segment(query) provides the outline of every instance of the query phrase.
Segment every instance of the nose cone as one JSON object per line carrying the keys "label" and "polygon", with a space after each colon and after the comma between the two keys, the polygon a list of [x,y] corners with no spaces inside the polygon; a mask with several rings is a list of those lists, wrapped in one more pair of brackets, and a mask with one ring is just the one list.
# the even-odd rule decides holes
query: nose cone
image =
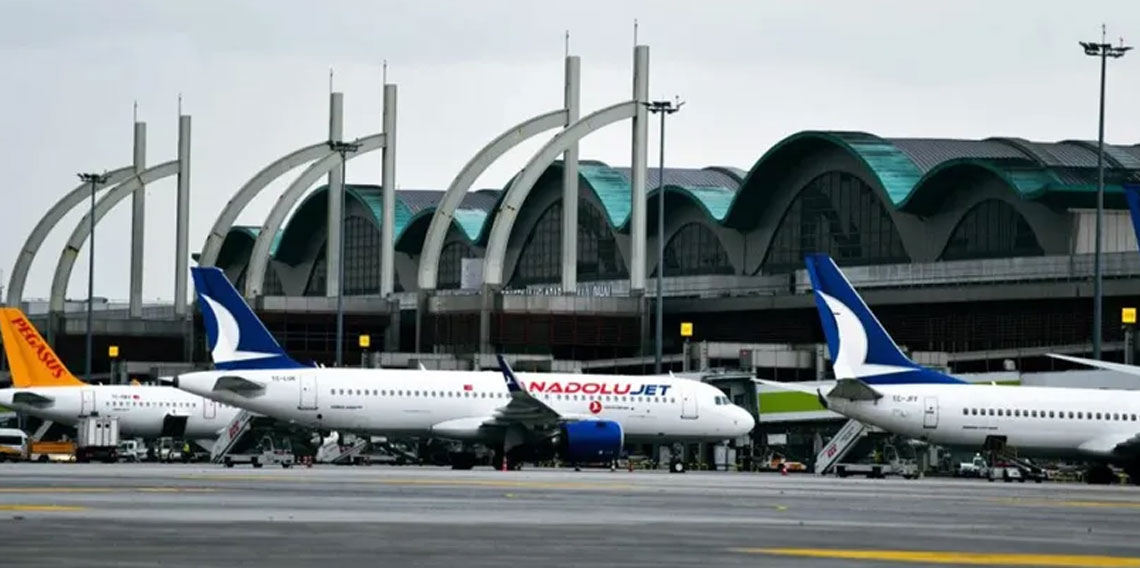
{"label": "nose cone", "polygon": [[734,437],[738,436],[742,436],[749,433],[755,428],[756,421],[752,414],[746,410],[738,406],[734,405],[730,407],[730,413],[731,427]]}
{"label": "nose cone", "polygon": [[13,406],[13,402],[15,393],[15,390],[10,388],[0,389],[0,406],[5,406],[9,407]]}

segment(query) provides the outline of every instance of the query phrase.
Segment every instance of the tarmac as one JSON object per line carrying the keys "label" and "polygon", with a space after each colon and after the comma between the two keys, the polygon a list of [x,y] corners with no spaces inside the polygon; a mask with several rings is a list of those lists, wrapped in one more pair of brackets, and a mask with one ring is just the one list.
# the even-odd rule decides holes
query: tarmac
{"label": "tarmac", "polygon": [[819,478],[813,476],[708,472],[683,473],[545,470],[501,471],[390,467],[234,468],[198,465],[0,464],[0,566],[214,566],[233,564],[282,567],[318,565],[460,567],[570,566],[613,567],[684,566],[847,567],[965,565],[1000,566],[1140,566],[1140,488],[950,480],[882,480]]}

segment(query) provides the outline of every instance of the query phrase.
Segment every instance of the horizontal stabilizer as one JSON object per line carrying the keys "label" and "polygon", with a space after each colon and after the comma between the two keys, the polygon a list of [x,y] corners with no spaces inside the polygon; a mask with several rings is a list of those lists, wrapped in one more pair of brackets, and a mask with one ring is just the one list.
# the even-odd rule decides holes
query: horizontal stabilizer
{"label": "horizontal stabilizer", "polygon": [[238,376],[224,376],[217,379],[213,388],[214,391],[228,391],[244,395],[248,395],[264,391],[265,387],[261,384]]}
{"label": "horizontal stabilizer", "polygon": [[813,385],[807,385],[795,382],[783,382],[760,379],[753,379],[754,382],[763,385],[790,391],[800,392],[816,396],[819,386]]}
{"label": "horizontal stabilizer", "polygon": [[877,400],[883,397],[881,393],[865,383],[857,379],[840,379],[837,383],[836,387],[829,392],[828,398],[841,398],[849,400]]}
{"label": "horizontal stabilizer", "polygon": [[55,402],[53,398],[45,396],[32,392],[28,392],[18,392],[13,395],[13,403],[32,406],[45,405]]}
{"label": "horizontal stabilizer", "polygon": [[1140,366],[1109,362],[1058,354],[1047,354],[1049,357],[1074,363],[1081,364],[1097,368],[1118,372],[1135,376],[1140,376]]}

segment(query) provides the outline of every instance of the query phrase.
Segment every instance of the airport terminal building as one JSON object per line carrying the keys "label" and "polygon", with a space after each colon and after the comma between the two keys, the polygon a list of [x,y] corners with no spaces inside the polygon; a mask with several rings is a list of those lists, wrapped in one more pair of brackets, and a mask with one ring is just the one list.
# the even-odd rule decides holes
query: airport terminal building
{"label": "airport terminal building", "polygon": [[[631,287],[630,169],[587,160],[578,165],[577,288],[562,289],[563,163],[548,167],[517,210],[502,259],[502,286],[486,286],[481,278],[490,230],[502,206],[503,190],[485,189],[468,193],[452,216],[437,265],[437,286],[431,291],[418,287],[424,239],[443,191],[403,190],[395,192],[395,289],[390,303],[380,296],[381,189],[375,186],[348,185],[345,207],[345,291],[349,297],[349,338],[367,332],[390,351],[469,357],[475,353],[525,353],[572,361],[619,360],[634,368],[650,348],[657,271],[664,270],[666,354],[681,354],[680,321],[694,322],[694,342],[801,346],[823,342],[801,264],[805,253],[829,252],[866,296],[895,338],[909,350],[948,353],[950,367],[961,371],[998,370],[1006,359],[1042,365],[1026,347],[1084,349],[1091,336],[1091,280],[1097,170],[1096,144],[1077,141],[1042,143],[1007,137],[983,140],[885,139],[868,133],[811,131],[793,134],[761,154],[751,167],[666,168],[663,185],[655,168],[648,170],[648,210],[656,213],[657,199],[665,198],[664,267],[656,265],[656,214],[649,214],[644,290]],[[334,350],[326,258],[328,190],[324,186],[307,195],[272,241],[257,306],[288,350],[326,363]],[[1105,283],[1107,352],[1121,352],[1118,308],[1140,301],[1140,259],[1120,187],[1140,175],[1140,146],[1106,147]],[[228,232],[216,262],[241,289],[247,290],[257,227],[235,227]],[[741,352],[720,350],[712,359],[737,359]]]}
{"label": "airport terminal building", "polygon": [[[1091,352],[1098,148],[1089,141],[1038,142],[1004,136],[984,139],[890,138],[868,132],[806,131],[789,135],[769,148],[756,147],[754,163],[658,168],[649,165],[648,47],[634,47],[632,98],[589,113],[579,108],[579,60],[565,58],[565,99],[560,107],[510,127],[476,152],[445,189],[396,189],[396,84],[384,85],[382,131],[345,142],[343,93],[330,93],[328,136],[258,168],[218,212],[203,244],[189,243],[191,116],[179,116],[177,157],[154,165],[146,160],[146,123],[135,123],[133,161],[65,194],[30,233],[11,272],[5,304],[24,307],[68,365],[82,369],[87,329],[83,303],[66,298],[67,286],[90,225],[86,216],[77,224],[57,262],[47,302],[24,295],[28,271],[48,233],[98,189],[96,220],[129,196],[132,202],[130,300],[97,311],[93,323],[95,373],[112,381],[159,376],[210,364],[200,320],[188,290],[190,264],[222,268],[289,353],[299,360],[335,364],[337,300],[343,300],[345,364],[462,369],[495,367],[494,353],[508,353],[518,369],[645,373],[653,371],[658,280],[663,301],[663,363],[672,371],[736,370],[716,379],[733,401],[769,419],[808,422],[832,419],[811,397],[767,401],[751,376],[782,380],[827,378],[826,349],[802,261],[805,254],[823,252],[833,256],[897,341],[918,361],[957,373],[1046,372],[1066,368],[1044,354]],[[1140,145],[1107,145],[1103,155],[1106,209],[1102,237],[1105,306],[1102,330],[1106,357],[1122,359],[1126,351],[1119,309],[1140,304],[1140,256],[1121,188],[1140,179]],[[164,178],[177,178],[174,305],[143,304],[145,186]],[[578,141],[600,128],[625,120],[632,126],[629,166],[579,158]],[[552,130],[554,134],[514,177],[491,189],[473,186],[489,165],[522,141]],[[238,226],[242,210],[274,181],[292,177],[259,226]],[[382,152],[382,174],[370,180],[344,180],[343,162],[373,151]],[[691,324],[692,337],[681,337],[681,323]]]}

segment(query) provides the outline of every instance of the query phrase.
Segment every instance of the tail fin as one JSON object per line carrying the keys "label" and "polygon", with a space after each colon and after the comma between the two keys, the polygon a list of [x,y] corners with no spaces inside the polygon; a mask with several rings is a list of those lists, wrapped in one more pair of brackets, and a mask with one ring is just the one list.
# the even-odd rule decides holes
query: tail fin
{"label": "tail fin", "polygon": [[0,308],[0,331],[10,367],[13,386],[21,388],[51,386],[78,386],[86,384],[73,376],[21,310],[14,308]]}
{"label": "tail fin", "polygon": [[221,370],[299,368],[304,366],[289,357],[229,281],[222,270],[215,267],[192,267],[191,271],[213,361],[216,368]]}
{"label": "tail fin", "polygon": [[1140,184],[1124,184],[1124,191],[1125,195],[1130,211],[1130,215],[1138,245],[1140,245]]}
{"label": "tail fin", "polygon": [[961,383],[958,379],[919,366],[905,356],[829,256],[825,254],[813,254],[806,257],[805,262],[812,285],[814,296],[836,375],[838,379],[856,378],[870,384],[935,383]]}

